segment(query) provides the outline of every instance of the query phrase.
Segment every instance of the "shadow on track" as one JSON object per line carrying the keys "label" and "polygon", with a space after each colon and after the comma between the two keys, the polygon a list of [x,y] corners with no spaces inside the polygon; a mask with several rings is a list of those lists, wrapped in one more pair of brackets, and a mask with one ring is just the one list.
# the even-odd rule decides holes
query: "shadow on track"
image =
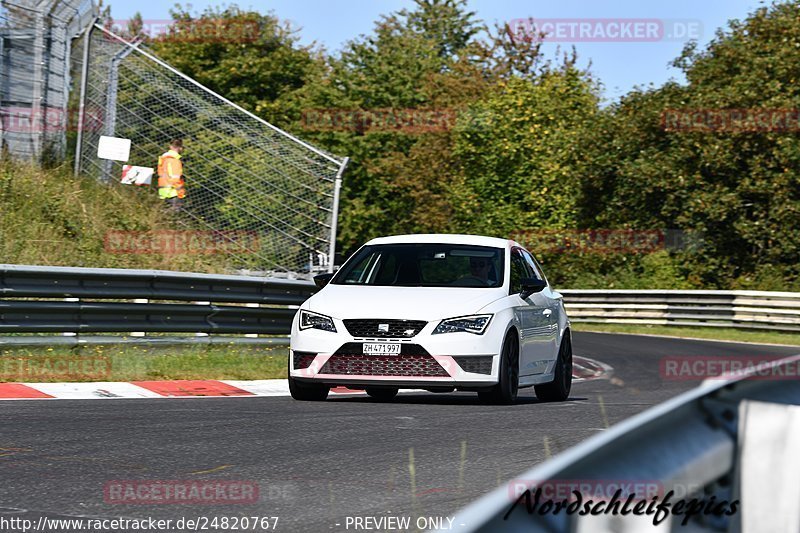
{"label": "shadow on track", "polygon": [[359,396],[330,398],[326,401],[333,400],[337,402],[352,403],[384,404],[388,405],[397,404],[419,405],[423,404],[438,405],[477,405],[489,407],[517,407],[538,404],[545,405],[552,404],[556,405],[581,402],[589,399],[584,397],[571,397],[564,402],[544,402],[533,396],[519,396],[516,403],[512,405],[497,405],[481,402],[475,393],[421,393],[417,394],[413,393],[401,394],[389,401],[377,400],[369,397]]}

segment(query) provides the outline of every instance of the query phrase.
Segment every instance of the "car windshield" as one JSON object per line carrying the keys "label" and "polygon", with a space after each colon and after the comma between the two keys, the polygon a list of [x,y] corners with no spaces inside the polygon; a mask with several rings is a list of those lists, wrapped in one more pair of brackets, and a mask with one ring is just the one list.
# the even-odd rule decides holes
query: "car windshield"
{"label": "car windshield", "polygon": [[365,246],[347,262],[332,280],[332,284],[343,285],[403,286],[428,287],[468,287],[482,288],[501,287],[503,283],[504,250],[499,248],[479,246],[447,244],[429,244],[393,244]]}

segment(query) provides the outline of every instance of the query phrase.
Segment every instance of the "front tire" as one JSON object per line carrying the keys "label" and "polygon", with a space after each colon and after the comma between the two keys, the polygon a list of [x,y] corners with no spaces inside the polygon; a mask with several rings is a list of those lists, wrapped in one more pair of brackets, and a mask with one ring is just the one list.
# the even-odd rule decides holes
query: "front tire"
{"label": "front tire", "polygon": [[365,390],[366,394],[374,399],[381,401],[389,401],[395,398],[399,391],[399,389],[395,387],[366,387]]}
{"label": "front tire", "polygon": [[288,380],[290,393],[293,399],[301,401],[323,401],[327,398],[330,388],[324,385],[311,383],[304,383],[292,378],[289,371]]}
{"label": "front tire", "polygon": [[478,393],[480,400],[487,403],[506,405],[514,404],[517,398],[519,383],[519,341],[516,333],[512,331],[507,336],[505,340],[501,351],[499,375],[499,383],[491,389],[486,391],[482,391]]}
{"label": "front tire", "polygon": [[545,402],[558,402],[567,400],[571,391],[572,375],[572,358],[571,335],[568,331],[563,337],[557,358],[553,381],[549,383],[535,386],[535,392],[538,399]]}

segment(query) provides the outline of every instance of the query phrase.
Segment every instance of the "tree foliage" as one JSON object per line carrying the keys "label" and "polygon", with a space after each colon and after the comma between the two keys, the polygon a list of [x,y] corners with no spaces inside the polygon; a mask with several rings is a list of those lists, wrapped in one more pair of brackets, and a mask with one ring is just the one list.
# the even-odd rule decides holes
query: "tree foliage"
{"label": "tree foliage", "polygon": [[[800,202],[798,125],[783,131],[699,131],[664,128],[664,115],[671,111],[800,108],[800,5],[795,1],[778,2],[756,10],[745,21],[732,21],[704,50],[690,42],[674,63],[685,72],[688,83],[634,90],[609,106],[601,107],[599,82],[577,68],[575,52],[545,59],[537,39],[522,39],[504,26],[488,29],[461,0],[416,0],[413,7],[383,16],[370,34],[350,41],[335,55],[299,45],[294,31],[275,17],[231,7],[193,17],[179,7],[172,16],[190,28],[198,20],[245,21],[258,23],[258,38],[246,43],[202,42],[168,36],[153,43],[158,54],[191,76],[260,115],[333,152],[350,156],[353,161],[345,176],[338,246],[345,256],[370,237],[403,232],[473,232],[504,236],[558,229],[676,229],[704,234],[703,247],[642,254],[542,253],[557,282],[596,287],[624,286],[800,288]],[[440,111],[448,117],[447,126],[416,132],[393,124],[376,125],[363,119],[373,111],[402,113]],[[319,110],[340,115],[339,127],[322,127],[308,118]]]}
{"label": "tree foliage", "polygon": [[283,22],[273,15],[243,10],[234,5],[223,8],[208,8],[199,15],[193,15],[178,3],[171,12],[174,23],[170,32],[156,37],[149,43],[157,55],[184,73],[248,110],[254,112],[279,125],[285,122],[287,114],[280,104],[286,95],[304,86],[321,65],[316,47],[299,45],[297,31],[289,23]]}

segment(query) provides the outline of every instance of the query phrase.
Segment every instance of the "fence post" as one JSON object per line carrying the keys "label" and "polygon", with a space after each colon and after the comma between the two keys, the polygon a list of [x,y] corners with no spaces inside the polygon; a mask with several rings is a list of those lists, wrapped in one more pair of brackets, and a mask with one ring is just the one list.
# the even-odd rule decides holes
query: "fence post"
{"label": "fence post", "polygon": [[[119,76],[118,71],[120,62],[141,44],[141,39],[138,39],[132,43],[128,44],[113,57],[110,63],[108,86],[106,104],[106,122],[105,135],[115,137],[117,106],[118,86]],[[103,174],[101,181],[108,182],[113,180],[112,171],[113,160],[104,160]]]}
{"label": "fence post", "polygon": [[[10,72],[6,72],[7,66],[3,60],[4,56],[4,49],[5,39],[0,38],[0,78],[6,79],[10,79]],[[5,119],[0,111],[0,155],[2,155],[5,147],[4,140],[5,125],[4,123]]]}
{"label": "fence post", "polygon": [[68,35],[68,29],[67,24],[62,22],[58,25],[59,29],[63,34],[62,53],[63,57],[62,86],[60,90],[62,97],[62,115],[59,120],[60,132],[58,156],[61,160],[65,159],[67,151],[67,144],[66,139],[70,122],[71,111],[69,108],[70,80],[71,52],[71,41]]}
{"label": "fence post", "polygon": [[328,273],[333,272],[338,224],[338,217],[340,193],[342,180],[342,176],[349,162],[349,157],[345,157],[336,175],[334,185],[334,195],[332,209],[331,232],[329,250]]}
{"label": "fence post", "polygon": [[85,117],[86,88],[88,79],[90,45],[93,31],[98,18],[93,18],[89,25],[84,31],[84,37],[83,60],[81,73],[78,126],[74,167],[74,175],[76,176],[80,173],[81,167],[82,148]]}
{"label": "fence post", "polygon": [[43,127],[44,126],[42,108],[42,102],[44,98],[44,51],[45,29],[45,18],[41,11],[37,11],[35,17],[34,55],[32,67],[33,71],[33,82],[32,91],[30,124],[31,130],[32,152],[33,159],[39,162],[42,155]]}

